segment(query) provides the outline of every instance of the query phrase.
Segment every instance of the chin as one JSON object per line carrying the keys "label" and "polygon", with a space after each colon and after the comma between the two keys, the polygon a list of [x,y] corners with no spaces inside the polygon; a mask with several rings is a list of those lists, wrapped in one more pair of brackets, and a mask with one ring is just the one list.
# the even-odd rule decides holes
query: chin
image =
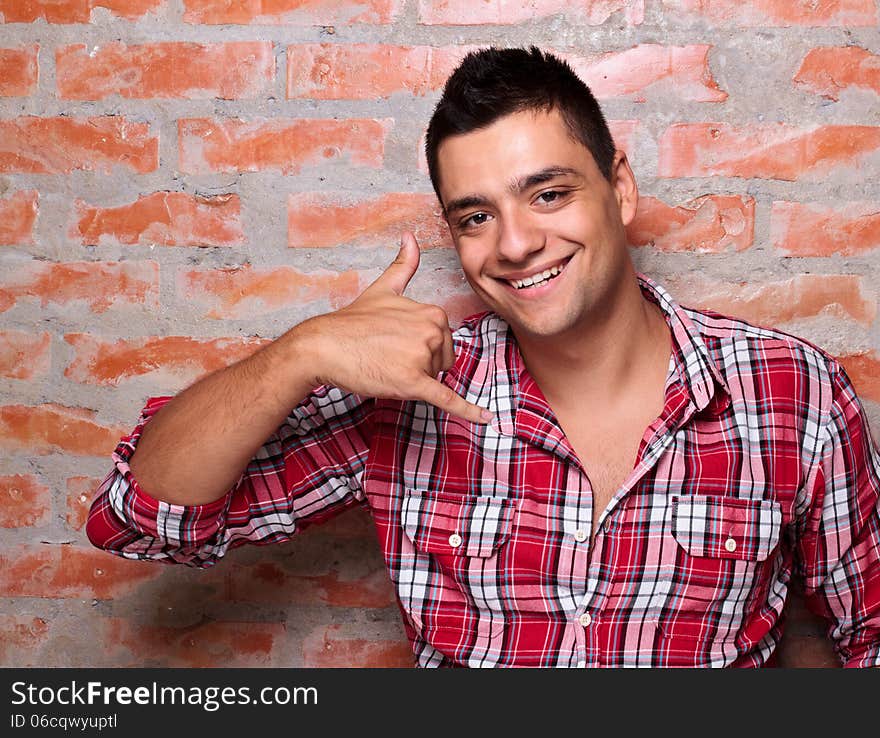
{"label": "chin", "polygon": [[545,317],[534,320],[526,320],[518,319],[514,316],[507,317],[503,316],[511,326],[515,333],[519,333],[530,336],[537,339],[549,339],[562,336],[568,334],[576,327],[572,321],[561,318],[555,320]]}

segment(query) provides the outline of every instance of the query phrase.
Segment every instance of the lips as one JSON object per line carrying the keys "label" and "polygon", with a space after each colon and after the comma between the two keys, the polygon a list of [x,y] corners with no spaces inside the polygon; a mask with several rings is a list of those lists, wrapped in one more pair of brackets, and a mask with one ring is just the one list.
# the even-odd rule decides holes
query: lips
{"label": "lips", "polygon": [[505,281],[517,290],[527,289],[545,284],[553,279],[563,271],[568,262],[570,257],[568,257],[558,263],[544,269],[535,272],[530,275],[520,278],[514,279],[506,278]]}

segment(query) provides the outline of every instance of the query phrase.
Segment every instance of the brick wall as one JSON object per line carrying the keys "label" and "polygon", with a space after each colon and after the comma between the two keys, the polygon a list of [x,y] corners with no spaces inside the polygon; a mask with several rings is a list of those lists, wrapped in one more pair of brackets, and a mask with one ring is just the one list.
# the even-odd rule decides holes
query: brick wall
{"label": "brick wall", "polygon": [[[445,76],[468,47],[536,43],[565,55],[601,98],[619,145],[628,151],[644,197],[630,235],[638,268],[664,281],[684,304],[713,307],[802,335],[842,358],[864,400],[875,431],[880,430],[880,331],[876,274],[880,259],[880,41],[876,0],[338,0],[0,0],[0,613],[0,664],[7,666],[224,666],[409,665],[409,652],[368,517],[354,511],[283,546],[235,551],[221,567],[205,572],[124,561],[90,548],[83,534],[84,515],[117,438],[130,429],[147,395],[174,393],[203,374],[236,360],[310,315],[346,304],[393,259],[400,226],[415,229],[426,251],[411,296],[444,305],[455,321],[478,308],[459,272],[419,154],[426,122]],[[791,666],[832,663],[818,624],[796,599],[781,661]]]}

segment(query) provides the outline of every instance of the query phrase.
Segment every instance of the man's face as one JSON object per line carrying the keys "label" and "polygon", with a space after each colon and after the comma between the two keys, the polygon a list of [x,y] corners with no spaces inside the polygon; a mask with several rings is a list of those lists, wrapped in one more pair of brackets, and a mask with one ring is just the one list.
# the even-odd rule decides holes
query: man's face
{"label": "man's face", "polygon": [[518,338],[561,338],[572,334],[611,308],[631,268],[624,229],[636,212],[637,194],[634,178],[621,151],[615,157],[611,183],[602,176],[589,150],[571,137],[558,111],[545,112],[524,111],[503,117],[487,128],[445,139],[438,149],[440,192],[453,238],[466,278],[479,297],[512,326]]}

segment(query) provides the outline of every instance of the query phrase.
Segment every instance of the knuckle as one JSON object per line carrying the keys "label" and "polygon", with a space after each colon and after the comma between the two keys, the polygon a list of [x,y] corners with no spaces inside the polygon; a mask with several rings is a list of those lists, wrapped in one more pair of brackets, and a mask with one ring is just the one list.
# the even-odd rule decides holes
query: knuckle
{"label": "knuckle", "polygon": [[444,337],[439,331],[435,330],[428,335],[426,343],[433,353],[438,352],[444,345]]}
{"label": "knuckle", "polygon": [[435,305],[431,305],[430,308],[431,312],[430,314],[433,321],[439,324],[441,324],[444,329],[448,327],[448,318],[444,309]]}
{"label": "knuckle", "polygon": [[451,407],[455,405],[458,398],[458,395],[450,388],[441,384],[438,390],[438,399],[442,402],[445,407]]}

